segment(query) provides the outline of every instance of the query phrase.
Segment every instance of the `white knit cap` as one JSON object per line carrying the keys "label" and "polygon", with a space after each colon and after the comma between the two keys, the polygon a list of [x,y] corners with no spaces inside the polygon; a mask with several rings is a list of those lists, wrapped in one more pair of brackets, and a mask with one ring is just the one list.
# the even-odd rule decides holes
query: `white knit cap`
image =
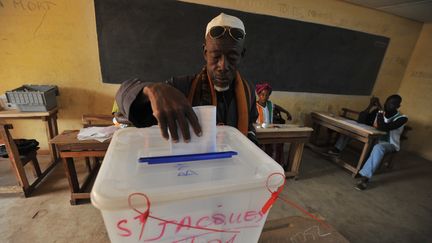
{"label": "white knit cap", "polygon": [[214,18],[207,24],[205,36],[207,36],[208,33],[212,27],[217,26],[228,26],[228,27],[241,29],[246,34],[245,29],[243,22],[238,18],[234,16],[229,15],[222,13],[221,14]]}

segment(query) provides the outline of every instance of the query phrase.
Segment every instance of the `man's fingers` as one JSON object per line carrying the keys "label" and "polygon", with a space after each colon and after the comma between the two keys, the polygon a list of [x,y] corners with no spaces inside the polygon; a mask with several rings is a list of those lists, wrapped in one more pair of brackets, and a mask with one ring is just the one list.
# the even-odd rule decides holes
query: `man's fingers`
{"label": "man's fingers", "polygon": [[177,143],[179,139],[177,129],[176,118],[174,117],[170,117],[172,118],[168,118],[168,126],[171,136],[173,142],[176,143]]}
{"label": "man's fingers", "polygon": [[159,125],[161,132],[162,136],[166,139],[168,140],[169,138],[169,136],[167,128],[167,122],[165,118],[166,117],[159,117],[158,120]]}
{"label": "man's fingers", "polygon": [[199,122],[188,101],[180,91],[167,84],[160,83],[147,86],[143,89],[143,93],[147,96],[151,104],[153,114],[157,119],[159,123],[161,131],[163,137],[167,139],[171,136],[173,142],[178,142],[179,136],[178,127],[180,127],[184,140],[189,142],[190,138],[189,123],[191,124],[195,133],[199,136],[203,133],[202,132]]}
{"label": "man's fingers", "polygon": [[190,109],[186,114],[187,117],[194,131],[197,136],[201,136],[202,134],[202,130],[197,117],[193,110],[194,109]]}
{"label": "man's fingers", "polygon": [[185,142],[189,142],[191,137],[190,135],[189,124],[187,122],[186,115],[182,113],[177,115],[177,121],[180,127],[183,137],[183,138]]}

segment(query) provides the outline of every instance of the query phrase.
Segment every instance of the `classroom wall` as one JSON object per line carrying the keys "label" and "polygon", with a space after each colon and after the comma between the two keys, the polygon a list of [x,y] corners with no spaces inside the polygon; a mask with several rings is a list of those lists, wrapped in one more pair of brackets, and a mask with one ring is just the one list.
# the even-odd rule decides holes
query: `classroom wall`
{"label": "classroom wall", "polygon": [[[59,85],[61,94],[59,98],[60,105],[59,124],[60,130],[80,127],[80,116],[84,113],[109,113],[117,85],[102,84],[98,57],[93,0],[0,0],[0,83],[0,93],[27,83]],[[423,25],[418,22],[335,0],[323,0],[319,1],[309,0],[210,0],[200,1],[196,0],[188,2],[200,2],[207,5],[216,6],[334,26],[390,37],[391,41],[375,86],[373,94],[383,98],[398,91],[409,59]],[[359,109],[367,105],[369,96],[358,96],[281,92],[272,93],[272,100],[288,109],[292,114],[296,123],[309,123],[308,114],[313,110],[323,110],[337,112],[342,107]],[[23,122],[14,122],[17,136],[36,137],[46,148],[46,143],[43,124]],[[199,70],[185,70],[185,74],[192,73]]]}
{"label": "classroom wall", "polygon": [[424,25],[410,60],[405,74],[400,87],[399,92],[403,98],[402,110],[409,118],[409,125],[414,129],[407,134],[408,138],[402,145],[408,150],[415,152],[432,161],[432,143],[430,138],[432,137],[432,101],[431,97],[432,91],[432,22]]}
{"label": "classroom wall", "polygon": [[[110,114],[113,98],[118,85],[102,84],[99,64],[97,40],[93,1],[89,0],[0,0],[0,52],[0,94],[24,84],[54,84],[59,86],[60,92],[58,99],[60,108],[59,115],[59,130],[80,128],[80,118],[82,113],[101,113]],[[14,126],[14,137],[37,138],[41,143],[43,149],[47,149],[47,144],[44,123],[37,121],[11,121]]]}
{"label": "classroom wall", "polygon": [[[373,94],[384,99],[389,95],[398,91],[409,59],[421,30],[422,23],[371,9],[346,3],[342,1],[322,0],[250,0],[246,1],[240,0],[185,0],[185,2],[198,3],[209,5],[286,18],[344,28],[389,37],[390,43],[373,90]],[[359,110],[367,106],[370,97],[366,96],[337,95],[306,93],[282,92],[273,92],[271,99],[291,112],[294,117],[294,122],[310,124],[309,113],[314,110],[323,110],[337,113],[342,107],[348,107]]]}

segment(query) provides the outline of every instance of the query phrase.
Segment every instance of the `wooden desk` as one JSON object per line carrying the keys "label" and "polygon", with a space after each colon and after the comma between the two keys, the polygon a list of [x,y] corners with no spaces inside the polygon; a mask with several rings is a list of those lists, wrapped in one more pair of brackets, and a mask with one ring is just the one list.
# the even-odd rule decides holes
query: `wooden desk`
{"label": "wooden desk", "polygon": [[75,205],[79,199],[90,199],[90,193],[85,191],[94,176],[96,176],[100,166],[100,163],[96,160],[93,166],[86,159],[87,167],[89,173],[82,184],[82,186],[80,186],[76,172],[74,159],[78,158],[99,157],[103,157],[105,154],[110,142],[110,139],[104,142],[100,142],[96,140],[78,140],[77,137],[79,130],[66,130],[51,140],[51,144],[56,146],[64,165],[66,175],[68,179],[71,193],[71,197],[70,201],[71,205]]}
{"label": "wooden desk", "polygon": [[290,143],[291,143],[289,157],[287,163],[289,170],[285,172],[286,177],[294,177],[298,175],[298,172],[301,161],[304,145],[309,139],[313,130],[313,128],[290,124],[274,124],[275,127],[268,128],[264,128],[256,127],[256,136],[260,144]]}
{"label": "wooden desk", "polygon": [[[56,108],[46,112],[21,112],[17,110],[6,110],[0,111],[0,121],[4,120],[27,119],[41,119],[45,124],[47,137],[48,141],[49,141],[58,134],[57,117],[58,109]],[[50,145],[49,147],[51,159],[51,162],[45,170],[41,174],[33,184],[29,185],[24,169],[18,169],[23,166],[16,164],[16,161],[12,161],[13,165],[13,169],[18,181],[22,187],[24,192],[24,195],[27,196],[33,191],[35,186],[53,169],[57,162],[58,157],[57,152],[54,146]]]}
{"label": "wooden desk", "polygon": [[352,176],[355,177],[365,161],[367,155],[369,154],[371,146],[374,144],[375,140],[384,135],[386,135],[386,132],[380,131],[373,127],[363,124],[358,123],[355,121],[338,116],[330,113],[324,112],[312,112],[311,115],[314,126],[315,131],[312,140],[316,143],[317,138],[319,134],[320,126],[324,126],[341,134],[348,136],[357,140],[365,144],[364,145],[360,157],[355,167],[341,160],[336,161],[345,168],[353,172]]}

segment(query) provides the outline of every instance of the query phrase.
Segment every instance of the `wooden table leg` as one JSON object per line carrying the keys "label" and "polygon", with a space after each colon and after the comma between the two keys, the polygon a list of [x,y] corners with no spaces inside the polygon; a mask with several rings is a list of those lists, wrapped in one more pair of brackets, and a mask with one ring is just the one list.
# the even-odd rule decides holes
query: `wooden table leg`
{"label": "wooden table leg", "polygon": [[284,146],[284,143],[276,143],[278,144],[274,144],[275,150],[275,158],[278,163],[282,166],[284,167],[286,166],[284,160],[284,154],[283,150]]}
{"label": "wooden table leg", "polygon": [[[51,126],[53,131],[53,137],[57,136],[59,134],[58,129],[57,118],[57,114],[53,114],[51,117]],[[52,146],[54,157],[57,160],[59,158],[59,154],[55,145]]]}
{"label": "wooden table leg", "polygon": [[364,144],[362,152],[360,157],[355,171],[352,175],[353,178],[357,175],[366,159],[366,157],[368,154],[372,143],[372,139],[368,139],[368,141]]}
{"label": "wooden table leg", "polygon": [[[45,122],[46,132],[48,141],[49,141],[57,135],[53,124],[55,122],[51,121],[56,118],[48,117],[43,117],[43,121]],[[52,162],[55,162],[57,158],[57,154],[55,145],[54,144],[50,144],[49,147],[51,159]]]}
{"label": "wooden table leg", "polygon": [[320,127],[321,127],[318,123],[314,122],[313,123],[313,133],[311,137],[311,143],[317,145],[318,143],[318,139],[320,131]]}
{"label": "wooden table leg", "polygon": [[63,158],[62,160],[64,165],[67,178],[68,178],[69,186],[71,193],[71,198],[70,202],[72,205],[76,205],[76,199],[73,197],[72,196],[73,193],[78,193],[80,189],[79,188],[79,184],[73,158]]}
{"label": "wooden table leg", "polygon": [[291,143],[290,148],[289,159],[287,163],[289,167],[289,171],[285,172],[286,177],[295,177],[300,173],[298,173],[302,157],[303,150],[304,146],[304,142],[297,142],[295,143]]}
{"label": "wooden table leg", "polygon": [[293,160],[293,164],[292,168],[298,176],[298,174],[299,168],[301,163],[302,155],[304,147],[304,143],[296,143],[295,148],[296,146],[296,151]]}

